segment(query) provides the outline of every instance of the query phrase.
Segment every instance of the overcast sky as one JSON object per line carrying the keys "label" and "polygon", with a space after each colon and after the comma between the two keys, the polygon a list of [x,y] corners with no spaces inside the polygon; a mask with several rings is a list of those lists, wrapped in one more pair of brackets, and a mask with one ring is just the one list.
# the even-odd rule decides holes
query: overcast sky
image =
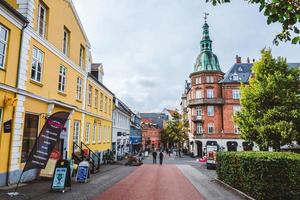
{"label": "overcast sky", "polygon": [[132,110],[142,112],[162,111],[163,108],[178,108],[184,87],[184,83],[193,69],[196,57],[200,51],[199,42],[202,36],[202,30],[204,11],[209,13],[210,36],[213,41],[213,52],[218,56],[221,68],[225,73],[233,65],[237,54],[242,57],[242,61],[246,62],[247,57],[258,59],[260,55],[260,50],[265,47],[271,47],[274,56],[285,56],[289,62],[300,62],[300,45],[281,44],[277,47],[271,43],[275,35],[281,30],[279,25],[267,25],[265,17],[258,11],[258,7],[247,3],[242,0],[237,0],[233,3],[215,7],[205,3],[205,0],[86,0],[73,0],[78,13],[92,46],[93,61],[103,63],[105,72],[104,79],[104,84],[114,92],[116,96],[126,103]]}

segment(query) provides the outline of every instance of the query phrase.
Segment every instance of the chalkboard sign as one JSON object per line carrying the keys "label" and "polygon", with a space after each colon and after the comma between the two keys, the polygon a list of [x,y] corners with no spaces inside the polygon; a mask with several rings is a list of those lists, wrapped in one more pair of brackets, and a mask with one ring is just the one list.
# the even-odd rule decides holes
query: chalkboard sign
{"label": "chalkboard sign", "polygon": [[88,181],[86,180],[88,180],[90,176],[89,171],[89,163],[87,161],[83,161],[79,164],[76,177],[76,182],[84,182],[84,183]]}
{"label": "chalkboard sign", "polygon": [[60,191],[64,192],[66,187],[71,187],[70,167],[69,161],[67,160],[59,160],[56,165],[52,181],[51,190]]}

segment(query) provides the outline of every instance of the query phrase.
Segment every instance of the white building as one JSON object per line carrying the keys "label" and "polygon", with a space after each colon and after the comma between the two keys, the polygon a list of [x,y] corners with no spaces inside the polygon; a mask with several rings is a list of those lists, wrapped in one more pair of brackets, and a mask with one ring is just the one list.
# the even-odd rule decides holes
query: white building
{"label": "white building", "polygon": [[125,154],[129,153],[130,147],[130,125],[131,111],[127,105],[126,105],[117,98],[114,98],[114,103],[115,107],[113,111],[113,125],[112,144],[112,148],[115,153],[116,157],[116,159],[125,156]]}

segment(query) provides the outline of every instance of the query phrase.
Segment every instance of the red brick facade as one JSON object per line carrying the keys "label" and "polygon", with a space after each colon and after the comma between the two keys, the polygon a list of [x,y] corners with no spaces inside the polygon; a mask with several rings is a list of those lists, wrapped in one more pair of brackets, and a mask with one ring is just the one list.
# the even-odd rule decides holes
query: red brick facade
{"label": "red brick facade", "polygon": [[159,127],[148,119],[142,119],[142,144],[144,149],[148,148],[149,149],[158,149],[160,148],[161,138],[160,136],[161,130]]}

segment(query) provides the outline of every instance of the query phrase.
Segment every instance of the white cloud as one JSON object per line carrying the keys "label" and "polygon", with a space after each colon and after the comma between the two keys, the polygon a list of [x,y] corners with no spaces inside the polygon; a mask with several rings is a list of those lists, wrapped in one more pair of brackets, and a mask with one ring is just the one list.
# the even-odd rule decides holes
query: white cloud
{"label": "white cloud", "polygon": [[280,31],[280,25],[266,26],[266,18],[259,12],[257,6],[250,5],[243,1],[236,1],[230,4],[214,7],[205,3],[205,0],[102,0],[91,0],[87,1],[73,0],[76,8],[82,21],[92,45],[93,57],[94,61],[103,63],[105,72],[104,82],[113,92],[134,110],[145,112],[152,111],[160,111],[165,107],[178,108],[185,80],[192,71],[194,62],[199,51],[199,42],[202,36],[203,12],[210,12],[208,21],[210,28],[210,34],[213,41],[213,51],[218,56],[222,69],[225,73],[232,65],[236,54],[242,55],[244,62],[247,57],[259,59],[260,50],[265,47],[272,47],[274,56],[286,56],[289,62],[300,62],[299,54],[300,50],[299,45],[281,44],[277,47],[272,45],[272,41],[276,33]]}

